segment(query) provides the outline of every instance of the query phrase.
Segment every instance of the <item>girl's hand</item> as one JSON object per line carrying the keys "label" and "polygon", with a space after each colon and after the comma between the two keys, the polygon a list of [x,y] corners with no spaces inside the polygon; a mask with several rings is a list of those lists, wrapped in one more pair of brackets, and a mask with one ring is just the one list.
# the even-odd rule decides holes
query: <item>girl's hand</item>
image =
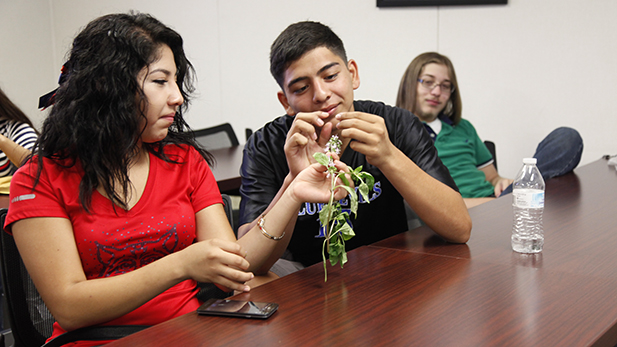
{"label": "girl's hand", "polygon": [[239,291],[248,291],[251,289],[245,283],[255,276],[251,273],[246,271],[249,267],[249,262],[245,259],[246,251],[237,243],[225,240],[217,239],[211,239],[195,243],[185,249],[181,252],[183,256],[182,262],[186,276],[200,282],[209,282],[221,285],[228,288]]}

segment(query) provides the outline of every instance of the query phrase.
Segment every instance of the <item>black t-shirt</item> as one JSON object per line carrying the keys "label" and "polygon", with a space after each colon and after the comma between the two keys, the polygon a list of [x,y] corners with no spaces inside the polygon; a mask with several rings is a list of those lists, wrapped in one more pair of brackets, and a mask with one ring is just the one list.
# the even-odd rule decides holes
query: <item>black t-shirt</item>
{"label": "black t-shirt", "polygon": [[[245,146],[241,170],[242,184],[240,191],[242,198],[240,206],[240,225],[252,222],[265,210],[277,193],[289,171],[284,151],[286,136],[293,122],[293,117],[285,115],[274,120],[255,132]],[[370,203],[363,202],[359,194],[359,204],[357,218],[352,217],[351,222],[356,236],[346,242],[346,250],[373,243],[407,230],[407,222],[403,198],[378,168],[368,163],[364,155],[353,150],[348,146],[340,159],[353,169],[361,166],[375,177],[375,185],[369,195]],[[384,118],[391,142],[428,174],[454,189],[458,190],[447,169],[441,162],[431,139],[418,118],[406,110],[389,106],[379,102],[365,101],[354,101],[354,110],[380,116]],[[317,214],[321,208],[320,204],[305,203],[300,210],[294,232],[288,248],[294,259],[306,266],[322,261],[322,249],[325,231],[321,230]],[[344,209],[349,198],[340,201]]]}

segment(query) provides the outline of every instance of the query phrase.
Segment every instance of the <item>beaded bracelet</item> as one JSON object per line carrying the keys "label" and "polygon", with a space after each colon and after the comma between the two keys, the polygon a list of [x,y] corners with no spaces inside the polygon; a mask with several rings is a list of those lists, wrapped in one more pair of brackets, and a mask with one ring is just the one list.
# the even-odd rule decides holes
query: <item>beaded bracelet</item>
{"label": "beaded bracelet", "polygon": [[285,232],[280,236],[276,237],[269,234],[266,230],[264,226],[264,224],[265,220],[263,215],[262,215],[259,220],[258,223],[259,229],[261,230],[262,234],[268,238],[276,241],[280,240],[285,236]]}

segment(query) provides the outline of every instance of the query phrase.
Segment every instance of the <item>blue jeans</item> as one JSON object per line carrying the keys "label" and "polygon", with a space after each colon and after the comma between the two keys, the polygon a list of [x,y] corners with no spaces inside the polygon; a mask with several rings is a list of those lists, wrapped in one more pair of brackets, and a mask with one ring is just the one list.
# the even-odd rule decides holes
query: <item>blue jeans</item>
{"label": "blue jeans", "polygon": [[[566,127],[561,127],[554,130],[540,142],[533,157],[537,159],[537,166],[545,181],[551,178],[565,174],[573,170],[579,164],[583,149],[583,141],[580,135],[576,130]],[[502,192],[501,196],[512,192],[512,184]]]}

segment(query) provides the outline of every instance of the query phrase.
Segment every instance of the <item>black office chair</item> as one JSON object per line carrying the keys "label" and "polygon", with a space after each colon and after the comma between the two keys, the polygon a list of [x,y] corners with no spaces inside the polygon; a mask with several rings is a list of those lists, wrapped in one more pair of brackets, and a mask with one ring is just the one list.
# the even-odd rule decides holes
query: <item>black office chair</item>
{"label": "black office chair", "polygon": [[[1,230],[0,242],[2,282],[6,299],[9,322],[16,347],[25,346],[39,346],[43,345],[52,332],[53,317],[46,307],[39,295],[22,262],[12,236]],[[0,209],[0,223],[4,225],[7,209]]]}
{"label": "black office chair", "polygon": [[213,150],[228,147],[238,146],[239,142],[235,133],[230,123],[226,123],[212,127],[193,131],[196,141],[207,150]]}
{"label": "black office chair", "polygon": [[494,163],[493,163],[496,170],[497,170],[497,163],[496,154],[496,150],[494,142],[490,141],[486,140],[488,141],[484,141],[484,143],[487,148],[493,157]]}
{"label": "black office chair", "polygon": [[[225,292],[215,285],[211,283],[204,283],[198,282],[197,285],[199,287],[199,291],[196,296],[196,297],[202,301],[212,298],[217,298],[222,299],[233,295],[233,291],[231,292]],[[224,205],[224,209],[232,229],[236,234],[236,230],[234,227],[234,219],[233,214],[232,201],[230,196],[226,194],[221,194],[223,199]]]}
{"label": "black office chair", "polygon": [[234,225],[233,210],[231,197],[229,195],[225,194],[221,194],[223,199],[224,205],[224,209],[231,227],[232,227],[232,230],[235,230]]}

